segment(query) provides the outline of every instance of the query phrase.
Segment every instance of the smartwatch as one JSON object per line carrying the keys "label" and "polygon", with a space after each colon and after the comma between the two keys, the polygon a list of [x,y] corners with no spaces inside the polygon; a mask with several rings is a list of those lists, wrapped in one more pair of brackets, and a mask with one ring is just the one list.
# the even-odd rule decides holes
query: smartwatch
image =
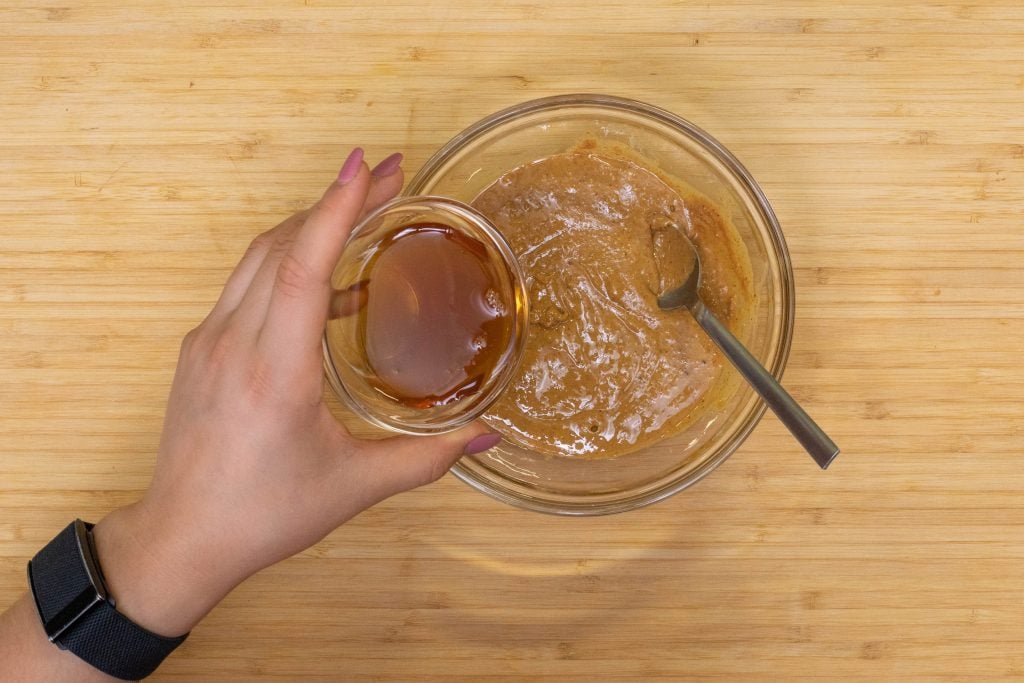
{"label": "smartwatch", "polygon": [[137,680],[150,675],[171,652],[188,636],[166,637],[153,633],[138,625],[116,610],[114,599],[108,593],[93,541],[91,524],[76,520],[57,535],[28,564],[28,578],[31,592],[48,639],[60,648],[71,652],[92,666],[114,677],[126,680]]}

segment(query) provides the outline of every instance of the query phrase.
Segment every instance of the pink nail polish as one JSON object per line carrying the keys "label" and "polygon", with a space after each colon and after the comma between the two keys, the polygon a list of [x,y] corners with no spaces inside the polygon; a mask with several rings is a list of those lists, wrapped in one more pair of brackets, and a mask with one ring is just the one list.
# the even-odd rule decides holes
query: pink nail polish
{"label": "pink nail polish", "polygon": [[488,432],[474,438],[465,445],[464,452],[465,455],[474,455],[488,450],[498,444],[501,440],[501,435],[493,432]]}
{"label": "pink nail polish", "polygon": [[352,181],[358,174],[362,166],[364,154],[362,147],[356,147],[349,155],[340,170],[337,179],[338,183],[344,185]]}
{"label": "pink nail polish", "polygon": [[402,154],[397,152],[388,156],[372,169],[372,175],[379,178],[383,178],[391,175],[397,171],[401,164],[404,158]]}

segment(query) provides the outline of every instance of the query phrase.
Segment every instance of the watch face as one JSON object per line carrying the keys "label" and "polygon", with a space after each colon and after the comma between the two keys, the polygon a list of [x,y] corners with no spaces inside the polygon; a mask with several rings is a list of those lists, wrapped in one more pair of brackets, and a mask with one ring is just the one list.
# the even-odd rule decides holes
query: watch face
{"label": "watch face", "polygon": [[28,568],[30,587],[46,633],[49,640],[63,647],[59,639],[76,623],[98,605],[107,599],[108,595],[91,540],[91,526],[77,519],[32,559]]}

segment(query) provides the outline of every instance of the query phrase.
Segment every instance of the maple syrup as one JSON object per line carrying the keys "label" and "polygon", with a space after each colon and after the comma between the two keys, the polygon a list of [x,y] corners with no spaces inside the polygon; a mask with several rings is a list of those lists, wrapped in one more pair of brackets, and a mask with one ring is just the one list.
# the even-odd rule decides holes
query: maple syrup
{"label": "maple syrup", "polygon": [[502,360],[515,328],[515,304],[501,286],[500,265],[489,260],[485,244],[447,225],[433,222],[408,224],[394,229],[378,240],[356,276],[366,301],[359,306],[356,339],[370,386],[387,398],[413,408],[426,409],[455,402],[480,391]]}

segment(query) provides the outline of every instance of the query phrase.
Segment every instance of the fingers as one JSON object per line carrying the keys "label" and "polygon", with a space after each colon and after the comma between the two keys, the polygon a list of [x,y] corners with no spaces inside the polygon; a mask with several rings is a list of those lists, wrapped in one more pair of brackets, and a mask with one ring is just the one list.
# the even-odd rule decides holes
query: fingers
{"label": "fingers", "polygon": [[358,313],[368,303],[368,288],[369,280],[363,279],[343,290],[332,290],[328,315],[329,319],[341,318]]}
{"label": "fingers", "polygon": [[371,185],[363,211],[360,217],[361,218],[398,194],[401,190],[404,183],[404,174],[400,165],[403,159],[403,154],[395,153],[382,160],[371,172]]}
{"label": "fingers", "polygon": [[402,436],[375,441],[365,442],[357,457],[345,463],[345,469],[350,472],[341,476],[351,477],[350,467],[358,467],[363,470],[361,478],[371,490],[375,502],[391,496],[435,481],[445,474],[457,460],[463,456],[482,452],[496,445],[500,440],[500,436],[478,421],[460,430],[436,436]]}
{"label": "fingers", "polygon": [[[295,233],[294,240],[281,255],[274,274],[267,310],[257,344],[261,356],[272,361],[272,371],[282,379],[296,378],[302,382],[311,369],[319,376],[320,342],[327,316],[331,289],[330,279],[350,231],[361,211],[370,191],[371,175],[362,159],[362,151],[358,148],[347,159],[336,182],[331,185],[313,208],[302,227]],[[253,287],[266,284],[259,282],[259,273]]]}
{"label": "fingers", "polygon": [[[300,365],[319,366],[319,341],[330,304],[330,277],[352,226],[358,218],[391,198],[401,190],[404,176],[400,167],[403,155],[395,153],[384,159],[370,173],[363,162],[362,150],[357,148],[346,161],[337,179],[314,207],[291,217],[254,240],[229,277],[217,302],[204,322],[208,326],[219,326],[229,320],[242,337],[253,338],[270,368],[280,368],[280,376],[294,377]],[[335,315],[347,315],[356,311],[365,300],[365,292],[352,291],[338,298]]]}
{"label": "fingers", "polygon": [[[258,329],[264,325],[272,294],[282,259],[291,249],[299,230],[312,213],[311,209],[303,212],[301,220],[290,220],[274,229],[261,246],[264,257],[257,267],[249,266],[248,279],[248,289],[242,292],[242,298],[233,297],[231,307],[227,303],[221,308],[229,310],[238,310],[237,317],[241,325]],[[370,174],[370,186],[360,212],[360,216],[385,202],[400,190],[404,179],[400,166],[402,155],[395,153],[384,159]],[[354,158],[363,153],[359,150],[349,157],[356,161],[350,165],[349,172],[358,171],[363,164]],[[343,246],[344,238],[336,246]]]}
{"label": "fingers", "polygon": [[205,321],[215,324],[227,318],[239,305],[271,248],[274,243],[282,233],[295,231],[305,220],[309,210],[304,210],[293,215],[270,230],[259,235],[251,242],[247,250],[230,275],[217,302]]}
{"label": "fingers", "polygon": [[[404,175],[400,166],[403,156],[399,153],[395,153],[382,160],[371,172],[371,185],[360,220],[399,193],[404,183]],[[332,290],[328,317],[332,319],[355,314],[366,304],[368,296],[368,280],[362,280],[344,290]]]}

